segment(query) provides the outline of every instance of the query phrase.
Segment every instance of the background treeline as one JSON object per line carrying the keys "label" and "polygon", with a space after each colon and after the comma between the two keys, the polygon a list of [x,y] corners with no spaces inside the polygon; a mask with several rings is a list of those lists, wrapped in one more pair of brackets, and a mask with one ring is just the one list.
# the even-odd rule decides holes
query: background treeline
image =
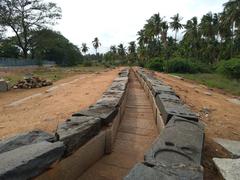
{"label": "background treeline", "polygon": [[[61,18],[61,9],[54,3],[44,3],[43,0],[2,0],[0,4],[0,57],[26,58],[39,59],[54,61],[58,64],[66,66],[82,63],[86,66],[100,63],[107,66],[126,65],[138,65],[147,67],[151,69],[162,71],[178,73],[208,73],[219,72],[230,77],[236,78],[240,78],[240,0],[231,0],[223,4],[223,11],[219,13],[214,13],[210,12],[206,14],[200,19],[193,17],[184,24],[182,22],[183,18],[178,14],[171,17],[169,22],[162,16],[158,13],[151,16],[137,33],[137,41],[132,41],[127,44],[112,45],[106,53],[101,54],[97,51],[101,45],[100,41],[97,36],[92,40],[92,45],[96,51],[94,54],[88,54],[89,46],[85,43],[79,48],[59,33],[48,29],[47,25],[55,25],[57,20]],[[11,29],[15,36],[9,37],[4,36],[7,29]]]}
{"label": "background treeline", "polygon": [[[124,48],[122,44],[118,46],[111,46],[110,51],[105,55],[105,59],[111,62],[115,59],[122,59],[131,64],[137,64],[148,67],[152,69],[161,71],[183,73],[212,72],[218,71],[235,78],[240,78],[240,0],[231,0],[223,5],[224,7],[223,12],[219,13],[214,13],[210,12],[206,14],[200,19],[193,17],[184,24],[181,23],[183,18],[178,14],[171,17],[171,21],[167,22],[159,13],[155,14],[148,19],[142,29],[138,31],[137,47],[134,42],[130,42],[128,48]],[[175,33],[171,36],[168,35],[171,29]],[[178,37],[180,33],[181,38]]]}

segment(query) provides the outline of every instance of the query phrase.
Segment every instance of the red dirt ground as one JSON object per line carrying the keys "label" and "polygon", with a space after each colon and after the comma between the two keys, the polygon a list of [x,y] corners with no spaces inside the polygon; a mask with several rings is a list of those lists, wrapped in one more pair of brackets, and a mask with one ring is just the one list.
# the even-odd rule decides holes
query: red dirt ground
{"label": "red dirt ground", "polygon": [[[87,74],[82,74],[67,78],[58,81],[52,86],[42,88],[26,90],[13,90],[4,93],[0,93],[0,138],[11,136],[17,133],[23,132],[35,129],[41,129],[51,133],[55,131],[59,122],[65,121],[71,114],[80,110],[96,102],[111,83],[118,73],[120,69],[118,68],[106,72]],[[16,105],[10,106],[9,105],[14,102],[33,95],[39,94],[42,93],[38,96],[30,99]],[[58,88],[48,92],[46,91],[54,86],[58,86]]]}
{"label": "red dirt ground", "polygon": [[176,92],[186,104],[190,106],[192,110],[198,113],[205,126],[206,139],[205,142],[203,164],[205,173],[204,174],[204,179],[210,179],[208,180],[217,179],[222,179],[218,173],[213,163],[212,158],[215,157],[227,157],[230,155],[224,149],[213,141],[213,138],[224,138],[234,140],[240,140],[240,105],[229,102],[228,99],[233,97],[230,95],[223,94],[217,90],[207,88],[206,86],[200,85],[191,81],[184,79],[177,78],[166,74],[160,73],[155,73],[156,76],[167,84],[173,87]]}

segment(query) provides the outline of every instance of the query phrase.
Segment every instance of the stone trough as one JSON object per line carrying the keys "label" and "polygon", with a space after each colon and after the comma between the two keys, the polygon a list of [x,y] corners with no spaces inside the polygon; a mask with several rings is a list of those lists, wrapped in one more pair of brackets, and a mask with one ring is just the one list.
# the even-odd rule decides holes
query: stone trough
{"label": "stone trough", "polygon": [[[39,130],[25,133],[0,141],[0,179],[52,179],[61,180],[78,179],[87,169],[95,164],[101,157],[112,152],[119,125],[123,116],[128,95],[129,83],[129,73],[130,69],[126,68],[120,72],[118,76],[98,101],[87,108],[75,113],[64,122],[58,126],[55,136]],[[202,153],[204,142],[204,128],[202,124],[198,119],[197,115],[193,112],[184,104],[171,87],[165,85],[162,81],[155,78],[150,72],[140,68],[134,68],[133,72],[141,84],[152,106],[155,123],[160,135],[155,140],[149,150],[142,154],[144,161],[136,164],[125,177],[126,180],[153,180],[161,179],[165,180],[172,179],[190,179],[199,180],[203,179]],[[101,179],[101,177],[97,177],[94,179]]]}
{"label": "stone trough", "polygon": [[202,124],[198,119],[197,115],[193,112],[181,101],[172,88],[166,85],[161,81],[157,79],[148,71],[141,68],[134,69],[137,77],[149,98],[153,109],[156,125],[160,133],[150,149],[145,154],[143,163],[137,163],[124,179],[127,180],[158,180],[156,179],[166,180],[170,179],[176,180],[180,179],[181,180],[190,179],[199,180],[203,179],[202,154],[204,143],[204,128]]}
{"label": "stone trough", "polygon": [[118,126],[120,122],[123,113],[128,92],[128,83],[129,67],[120,72],[118,77],[114,80],[112,84],[103,94],[102,98],[88,108],[75,113],[63,123],[59,125],[55,135],[52,135],[42,131],[38,130],[17,135],[13,137],[6,139],[0,141],[0,179],[55,179],[77,179],[86,169],[92,165],[105,154],[112,152],[112,145],[116,136]]}

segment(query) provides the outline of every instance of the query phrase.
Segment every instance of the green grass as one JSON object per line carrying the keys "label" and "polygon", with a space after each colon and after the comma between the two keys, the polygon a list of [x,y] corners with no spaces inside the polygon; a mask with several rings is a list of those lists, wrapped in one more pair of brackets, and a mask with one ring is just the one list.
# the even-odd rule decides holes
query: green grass
{"label": "green grass", "polygon": [[6,76],[3,76],[4,79],[8,81],[13,85],[14,84],[18,81],[23,79],[26,74],[33,74],[33,76],[37,76],[41,78],[46,79],[53,81],[55,81],[68,77],[79,74],[90,73],[99,72],[104,70],[106,68],[103,66],[95,66],[87,67],[79,66],[75,66],[73,67],[58,67],[48,68],[42,67],[35,69],[31,68],[22,70],[16,70],[18,71],[13,70],[9,72]]}
{"label": "green grass", "polygon": [[234,95],[240,95],[240,81],[235,79],[231,79],[223,76],[219,74],[209,74],[204,73],[200,74],[174,74],[191,80],[192,80],[205,85],[212,88],[217,88],[225,91]]}

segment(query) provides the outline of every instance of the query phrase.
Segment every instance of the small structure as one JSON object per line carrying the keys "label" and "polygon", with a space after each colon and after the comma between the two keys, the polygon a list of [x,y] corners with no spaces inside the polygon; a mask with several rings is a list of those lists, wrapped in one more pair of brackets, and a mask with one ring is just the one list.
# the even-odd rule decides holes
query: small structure
{"label": "small structure", "polygon": [[0,78],[0,92],[5,92],[9,90],[9,88],[8,84],[5,80]]}

